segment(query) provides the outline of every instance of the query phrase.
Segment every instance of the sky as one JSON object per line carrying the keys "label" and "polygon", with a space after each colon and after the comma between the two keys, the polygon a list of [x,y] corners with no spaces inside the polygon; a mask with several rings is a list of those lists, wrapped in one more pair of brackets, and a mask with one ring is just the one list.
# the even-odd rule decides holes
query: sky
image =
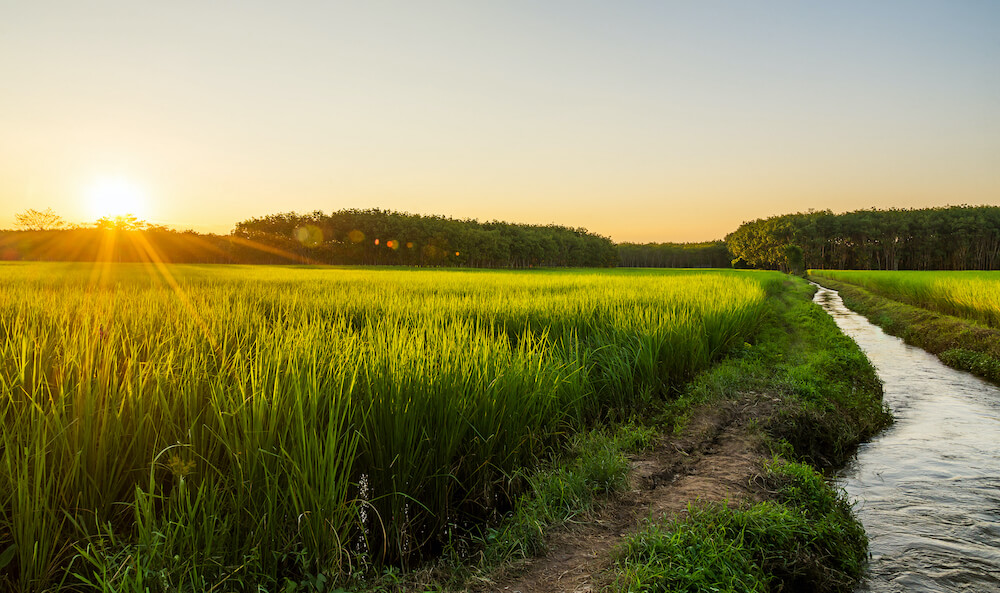
{"label": "sky", "polygon": [[955,0],[775,1],[459,1],[341,2],[0,0],[0,228],[10,228],[18,211],[51,208],[68,221],[83,223],[126,209],[149,221],[182,229],[226,233],[239,221],[278,212],[374,208],[466,218],[583,227],[621,242],[702,241],[722,238],[746,220],[810,209],[916,208],[954,204],[1000,205],[1000,2]]}

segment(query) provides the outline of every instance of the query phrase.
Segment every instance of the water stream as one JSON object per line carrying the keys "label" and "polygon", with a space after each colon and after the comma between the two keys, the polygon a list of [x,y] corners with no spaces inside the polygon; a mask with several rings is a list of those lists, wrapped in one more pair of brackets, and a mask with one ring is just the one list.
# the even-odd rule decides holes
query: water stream
{"label": "water stream", "polygon": [[1000,591],[1000,389],[972,375],[946,367],[936,357],[887,334],[861,316],[847,309],[836,292],[821,287],[814,299],[832,315],[843,332],[855,340],[866,353],[884,383],[885,400],[897,419],[893,426],[860,447],[854,460],[839,473],[839,483],[856,503],[855,509],[869,536],[871,559],[869,578],[859,591],[883,592]]}

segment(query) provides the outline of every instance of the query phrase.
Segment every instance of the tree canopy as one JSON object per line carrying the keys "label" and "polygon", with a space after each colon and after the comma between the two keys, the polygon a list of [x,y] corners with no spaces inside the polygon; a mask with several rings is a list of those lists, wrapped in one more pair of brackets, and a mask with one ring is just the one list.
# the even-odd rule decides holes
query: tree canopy
{"label": "tree canopy", "polygon": [[237,224],[232,234],[237,241],[237,260],[277,263],[287,254],[294,254],[308,261],[337,264],[452,266],[523,268],[541,266],[605,267],[617,264],[617,252],[611,240],[583,229],[551,225],[530,225],[493,221],[482,223],[475,220],[458,220],[441,216],[427,216],[376,209],[363,210],[347,209],[328,214],[318,211],[306,214],[291,212],[250,219]]}
{"label": "tree canopy", "polygon": [[33,230],[38,231],[56,229],[60,228],[64,226],[64,222],[61,216],[57,215],[50,207],[42,212],[34,209],[28,209],[23,212],[15,214],[15,227],[24,230]]}
{"label": "tree canopy", "polygon": [[730,268],[732,257],[724,241],[719,241],[692,243],[622,243],[618,245],[620,265],[626,267],[702,268]]}
{"label": "tree canopy", "polygon": [[921,209],[864,210],[835,214],[828,210],[783,215],[746,222],[726,237],[726,243],[735,260],[757,268],[788,270],[787,246],[793,245],[802,249],[802,263],[806,268],[886,270],[990,270],[1000,267],[1000,206],[962,206]]}
{"label": "tree canopy", "polygon": [[106,230],[117,230],[132,231],[143,230],[151,226],[145,221],[140,219],[131,213],[121,215],[100,217],[95,223],[95,227]]}

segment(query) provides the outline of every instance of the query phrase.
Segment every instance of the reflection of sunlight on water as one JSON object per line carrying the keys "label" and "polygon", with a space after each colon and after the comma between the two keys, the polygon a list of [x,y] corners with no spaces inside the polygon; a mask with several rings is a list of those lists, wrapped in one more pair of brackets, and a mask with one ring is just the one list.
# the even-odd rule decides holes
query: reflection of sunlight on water
{"label": "reflection of sunlight on water", "polygon": [[865,526],[871,542],[870,580],[862,591],[1000,591],[1000,479],[997,475],[997,460],[1000,456],[1000,389],[969,374],[953,370],[923,350],[908,346],[845,307],[836,292],[821,289],[814,298],[832,315],[843,331],[857,342],[872,361],[884,383],[885,400],[892,408],[897,422],[873,440],[861,446],[855,459],[840,472],[840,484],[856,504],[856,512]]}

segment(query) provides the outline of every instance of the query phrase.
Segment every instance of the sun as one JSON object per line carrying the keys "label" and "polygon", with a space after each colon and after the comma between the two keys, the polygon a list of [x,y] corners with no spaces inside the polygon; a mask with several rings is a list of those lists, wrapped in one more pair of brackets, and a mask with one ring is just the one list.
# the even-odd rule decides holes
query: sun
{"label": "sun", "polygon": [[148,206],[148,194],[142,187],[128,179],[119,177],[107,177],[94,180],[86,189],[84,194],[86,198],[90,214],[96,219],[104,217],[112,218],[131,214],[140,219],[146,218]]}

